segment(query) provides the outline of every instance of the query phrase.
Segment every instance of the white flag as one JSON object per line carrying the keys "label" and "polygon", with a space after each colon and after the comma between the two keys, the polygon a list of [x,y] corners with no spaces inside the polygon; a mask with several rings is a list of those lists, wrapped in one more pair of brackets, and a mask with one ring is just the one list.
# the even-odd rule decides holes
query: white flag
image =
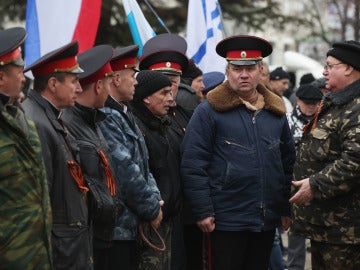
{"label": "white flag", "polygon": [[215,50],[217,43],[223,39],[222,23],[221,18],[221,11],[217,0],[189,0],[187,24],[187,44],[188,42],[187,56],[193,59],[194,61],[204,73],[214,71],[225,72],[226,60],[218,55]]}
{"label": "white flag", "polygon": [[146,19],[138,4],[135,0],[123,0],[123,4],[128,21],[131,33],[135,44],[139,46],[139,55],[143,54],[142,53],[142,48],[146,41],[155,36],[156,34]]}

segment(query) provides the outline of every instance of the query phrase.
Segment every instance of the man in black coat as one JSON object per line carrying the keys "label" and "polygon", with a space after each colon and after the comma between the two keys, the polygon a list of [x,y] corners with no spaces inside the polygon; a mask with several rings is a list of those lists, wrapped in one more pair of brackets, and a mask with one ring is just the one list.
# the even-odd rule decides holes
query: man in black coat
{"label": "man in black coat", "polygon": [[79,63],[85,71],[79,75],[80,83],[82,87],[83,91],[79,96],[74,106],[65,110],[63,116],[64,122],[69,131],[73,136],[75,140],[74,144],[84,177],[89,189],[89,195],[88,200],[90,224],[92,233],[94,261],[94,269],[100,269],[104,270],[109,269],[109,259],[116,218],[118,214],[118,205],[116,199],[116,194],[117,190],[111,167],[107,144],[98,126],[99,122],[103,121],[107,116],[98,109],[103,107],[108,96],[113,72],[109,62],[113,54],[113,48],[109,45],[99,45],[85,51],[78,56]]}
{"label": "man in black coat", "polygon": [[76,40],[66,45],[45,55],[29,66],[25,68],[25,72],[31,70],[34,76],[34,89],[29,91],[27,99],[23,103],[26,115],[34,121],[41,141],[42,153],[44,158],[52,210],[53,223],[52,228],[52,255],[54,269],[92,269],[92,255],[90,242],[87,201],[87,188],[78,163],[77,162],[70,145],[70,138],[61,118],[62,109],[73,106],[78,95],[82,91],[79,82],[79,73],[84,71],[79,67],[76,56],[78,52],[78,44]]}

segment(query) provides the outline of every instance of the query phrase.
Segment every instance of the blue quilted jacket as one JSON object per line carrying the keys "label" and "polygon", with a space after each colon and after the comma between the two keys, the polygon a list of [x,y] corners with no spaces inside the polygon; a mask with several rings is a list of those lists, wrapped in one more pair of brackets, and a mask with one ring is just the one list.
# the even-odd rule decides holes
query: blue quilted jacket
{"label": "blue quilted jacket", "polygon": [[280,98],[262,86],[257,87],[264,98],[265,105],[263,109],[256,111],[248,109],[236,95],[228,89],[228,85],[226,81],[210,93],[208,100],[200,104],[195,111],[188,125],[182,146],[182,159],[181,170],[184,183],[184,190],[186,199],[189,203],[197,220],[203,219],[210,216],[215,216],[216,230],[231,231],[251,231],[256,232],[270,230],[280,225],[280,216],[290,216],[290,208],[289,199],[295,153],[294,144],[285,114],[285,108]]}

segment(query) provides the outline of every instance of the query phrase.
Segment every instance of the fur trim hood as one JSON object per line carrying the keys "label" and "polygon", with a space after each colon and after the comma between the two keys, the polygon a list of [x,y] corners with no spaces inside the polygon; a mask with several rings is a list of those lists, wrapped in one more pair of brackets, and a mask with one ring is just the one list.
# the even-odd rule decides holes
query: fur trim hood
{"label": "fur trim hood", "polygon": [[[244,103],[235,92],[230,89],[228,81],[225,82],[221,84],[213,90],[207,94],[207,99],[209,103],[213,109],[220,112],[224,112],[235,108]],[[278,115],[282,116],[286,114],[286,110],[285,105],[281,97],[278,96],[272,92],[263,85],[259,83],[257,90],[264,98],[265,104],[264,109],[272,112]]]}

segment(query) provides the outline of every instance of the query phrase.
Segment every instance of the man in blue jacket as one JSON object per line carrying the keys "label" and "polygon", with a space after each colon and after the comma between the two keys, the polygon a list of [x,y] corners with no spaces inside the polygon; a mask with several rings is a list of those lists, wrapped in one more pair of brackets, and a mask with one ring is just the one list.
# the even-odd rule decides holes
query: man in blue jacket
{"label": "man in blue jacket", "polygon": [[210,259],[213,270],[246,269],[267,270],[276,227],[281,226],[285,231],[291,224],[289,198],[295,152],[294,145],[285,114],[285,106],[281,99],[259,83],[262,69],[262,59],[272,53],[272,46],[266,40],[251,36],[234,36],[223,40],[216,47],[217,53],[228,60],[226,71],[227,80],[209,93],[206,100],[197,107],[188,125],[182,147],[182,157],[181,170],[184,182],[185,195],[191,206],[199,227],[204,232],[210,233],[211,246]]}
{"label": "man in blue jacket", "polygon": [[110,62],[114,75],[110,87],[110,92],[105,104],[103,111],[107,117],[100,125],[101,129],[109,147],[115,179],[119,187],[118,196],[125,205],[124,213],[117,220],[113,238],[113,242],[108,255],[109,263],[109,267],[104,269],[114,269],[133,270],[138,269],[138,256],[139,250],[137,246],[138,230],[139,223],[145,222],[149,222],[155,227],[159,227],[162,219],[162,212],[161,207],[163,203],[158,187],[149,167],[149,156],[145,141],[142,133],[135,121],[134,116],[130,109],[128,102],[132,100],[135,93],[135,87],[137,83],[135,76],[137,70],[136,65],[139,46],[133,45],[115,49],[114,54]]}

